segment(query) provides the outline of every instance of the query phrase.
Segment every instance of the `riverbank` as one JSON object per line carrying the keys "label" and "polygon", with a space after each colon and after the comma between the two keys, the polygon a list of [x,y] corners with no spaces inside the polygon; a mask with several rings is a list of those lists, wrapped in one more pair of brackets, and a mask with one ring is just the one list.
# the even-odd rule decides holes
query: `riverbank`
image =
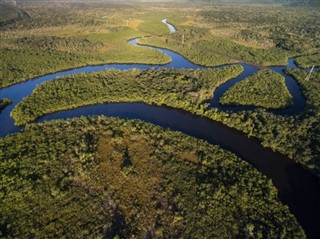
{"label": "riverbank", "polygon": [[[318,203],[320,200],[313,201],[320,194],[317,190],[319,189],[316,178],[312,176],[299,165],[285,157],[276,157],[282,165],[279,172],[272,176],[274,181],[280,180],[279,185],[275,183],[279,191],[283,190],[285,194],[282,196],[280,195],[281,199],[288,204],[306,231],[310,235],[315,235],[318,233],[312,218],[311,214],[318,210],[319,206]],[[30,95],[33,90],[40,83],[62,76],[74,73],[86,72],[104,70],[108,68],[128,69],[134,67],[141,69],[149,69],[151,66],[143,65],[113,65],[108,65],[83,68],[42,77],[22,84],[13,86],[0,91],[2,95],[9,95],[14,96],[13,105],[8,107],[4,111],[0,116],[4,123],[1,129],[3,134],[8,128],[12,132],[16,132],[20,130],[19,128],[10,128],[13,122],[8,116],[13,107],[26,96]],[[124,108],[116,104],[115,112],[126,118],[135,117],[147,121],[151,118],[157,124],[159,115],[168,116],[159,112],[150,117],[153,109],[142,107],[140,113],[138,111],[140,105],[128,104],[124,104]],[[104,105],[96,106],[85,107],[70,111],[59,112],[52,117],[57,117],[64,118],[70,113],[76,112],[78,115],[108,114],[108,111],[96,111],[100,106],[102,110]],[[235,126],[234,124],[235,120],[229,117],[229,113],[219,112],[212,111],[212,115],[205,115],[222,122],[236,128],[241,127],[247,122],[242,119],[243,114],[239,114],[240,120]],[[166,50],[160,50],[171,55],[173,60],[170,64],[163,66],[159,66],[158,68],[173,66],[182,68],[188,66],[192,66],[192,70],[200,67],[191,63],[181,56]],[[241,140],[236,141],[236,146],[231,150],[242,156],[242,154],[238,152],[241,148],[250,150],[244,154],[243,159],[249,161],[251,156],[259,160],[262,158],[252,153],[256,151],[250,141],[246,141],[248,147],[238,144],[247,137],[243,134]],[[260,170],[271,170],[273,173],[275,169],[274,165],[270,168],[262,166],[275,156],[267,153],[272,151],[263,148],[257,141],[256,144],[260,147],[256,150],[267,150],[262,152],[268,157],[261,161],[262,165]],[[197,135],[197,129],[193,132],[191,126],[195,122],[191,121],[196,117],[191,115],[186,121],[193,123],[188,125],[189,128],[184,129],[186,133]],[[158,123],[164,127],[173,119],[169,116],[163,124]],[[285,117],[278,118],[272,114],[266,114],[277,120],[287,120]],[[232,133],[232,137],[228,138],[230,140],[240,133],[231,129]],[[213,134],[214,137],[225,137],[226,131],[219,135]],[[280,126],[268,119],[266,123],[271,123],[275,127]],[[293,179],[299,174],[299,183]],[[301,202],[301,191],[303,191],[304,198]],[[256,119],[260,119],[261,114],[256,114]],[[209,126],[202,128],[207,132]],[[295,167],[298,173],[289,174],[295,171]],[[287,172],[288,168],[292,168],[291,172]],[[291,196],[292,188],[296,188]],[[249,119],[252,120],[251,115],[249,111]],[[178,118],[178,124],[181,124],[181,120]],[[227,149],[231,144],[225,144]],[[50,119],[51,115],[43,118]],[[306,199],[310,201],[305,205]],[[200,128],[204,125],[199,123]],[[287,186],[281,187],[282,183]],[[127,116],[126,110],[130,112]],[[310,184],[310,188],[305,186]],[[286,192],[290,188],[290,193]],[[287,119],[291,122],[292,118]],[[288,163],[292,166],[286,165]]]}
{"label": "riverbank", "polygon": [[264,236],[271,237],[305,238],[305,234],[287,207],[279,201],[277,191],[270,181],[250,165],[232,153],[189,136],[136,120],[123,120],[99,116],[88,118],[83,117],[71,120],[61,120],[38,124],[29,124],[24,131],[0,139],[0,145],[4,150],[4,159],[0,161],[1,184],[0,191],[7,192],[0,200],[2,206],[0,210],[3,222],[0,230],[5,237],[19,237],[20,235],[51,238],[72,237],[90,238],[116,234],[126,238],[134,237],[141,238],[148,234],[156,235],[161,238],[174,237],[194,238],[207,237],[243,238]]}

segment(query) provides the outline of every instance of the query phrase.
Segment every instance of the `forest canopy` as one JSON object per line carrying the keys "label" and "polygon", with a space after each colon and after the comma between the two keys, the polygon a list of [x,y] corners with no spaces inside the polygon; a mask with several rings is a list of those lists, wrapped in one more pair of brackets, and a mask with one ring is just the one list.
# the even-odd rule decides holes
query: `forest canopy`
{"label": "forest canopy", "polygon": [[278,200],[277,191],[270,181],[250,165],[233,154],[218,147],[177,132],[170,131],[138,121],[128,121],[104,117],[84,118],[28,125],[23,132],[0,139],[0,146],[3,150],[0,155],[0,236],[6,238],[120,238],[255,238],[305,238],[305,234],[287,207]]}

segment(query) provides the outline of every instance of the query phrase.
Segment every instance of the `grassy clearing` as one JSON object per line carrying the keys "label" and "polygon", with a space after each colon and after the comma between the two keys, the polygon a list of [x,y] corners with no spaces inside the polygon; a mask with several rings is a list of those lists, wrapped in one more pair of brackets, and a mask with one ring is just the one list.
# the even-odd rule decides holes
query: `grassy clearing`
{"label": "grassy clearing", "polygon": [[219,28],[223,28],[224,32],[228,32],[229,37],[235,40],[241,41],[246,43],[257,42],[259,46],[269,48],[273,46],[290,52],[306,54],[319,51],[319,24],[315,24],[320,15],[317,8],[299,7],[292,7],[276,5],[254,5],[232,6],[227,6],[217,7],[213,6],[205,10],[200,13],[208,24],[213,24],[217,27],[213,28],[218,35],[220,33]]}
{"label": "grassy clearing", "polygon": [[[0,87],[4,87],[31,78],[49,73],[81,66],[118,62],[119,63],[148,63],[153,64],[157,63],[162,64],[169,62],[170,58],[158,52],[148,49],[138,48],[131,46],[125,45],[120,52],[114,48],[110,49],[108,53],[105,52],[105,48],[97,49],[97,52],[86,53],[79,51],[78,53],[72,52],[63,52],[59,50],[45,50],[37,48],[33,49],[32,48],[23,50],[21,49],[4,49],[0,50],[0,57],[5,60],[1,62],[2,66],[4,67],[1,73],[4,77],[0,83]],[[148,56],[149,60],[144,59]]]}
{"label": "grassy clearing", "polygon": [[138,121],[127,121],[103,117],[96,117],[29,125],[25,131],[0,139],[1,152],[0,169],[0,204],[0,234],[6,238],[34,237],[39,238],[144,238],[148,236],[155,238],[221,238],[305,238],[304,233],[295,218],[290,214],[289,209],[278,200],[277,192],[271,181],[261,174],[250,165],[231,153],[191,137]]}
{"label": "grassy clearing", "polygon": [[[184,55],[195,63],[206,65],[217,65],[239,61],[243,61],[265,65],[284,65],[289,56],[298,55],[306,55],[305,60],[299,59],[297,63],[307,66],[318,64],[319,60],[318,24],[313,23],[320,17],[318,11],[301,7],[281,7],[277,5],[252,5],[246,6],[236,5],[220,6],[206,5],[197,5],[196,9],[185,4],[154,4],[144,5],[106,4],[85,4],[30,3],[21,5],[31,18],[22,20],[0,28],[0,52],[2,60],[0,64],[0,87],[4,87],[33,77],[60,70],[91,64],[114,63],[139,63],[162,64],[171,60],[160,53],[147,49],[128,46],[127,40],[134,37],[148,35],[160,35],[168,33],[166,26],[160,22],[162,18],[166,18],[178,28],[177,33],[161,37],[145,38],[142,42],[172,49]],[[84,43],[93,47],[81,48]],[[38,54],[36,60],[32,55],[33,51]],[[182,44],[183,33],[185,40]]]}
{"label": "grassy clearing", "polygon": [[[195,63],[207,65],[216,65],[238,61],[242,61],[264,65],[286,65],[288,56],[303,55],[311,55],[319,52],[319,24],[315,24],[320,15],[318,10],[304,7],[285,7],[278,5],[206,5],[198,8],[194,13],[186,13],[183,21],[180,19],[176,21],[175,18],[169,19],[179,30],[176,34],[158,38],[149,38],[143,39],[143,43],[164,47],[174,50],[184,55]],[[304,63],[305,66],[310,66],[315,59],[317,63],[320,55],[315,55],[313,61],[307,57]]]}
{"label": "grassy clearing", "polygon": [[162,12],[157,12],[157,11],[150,15],[143,17],[143,23],[142,23],[137,27],[139,30],[147,33],[153,35],[165,34],[168,33],[168,28],[165,24],[161,24],[161,21],[164,17],[164,13]]}
{"label": "grassy clearing", "polygon": [[231,88],[227,91],[225,93],[220,100],[220,103],[224,105],[244,105],[257,106],[269,109],[278,109],[286,107],[292,105],[292,97],[289,92],[286,86],[284,77],[283,77],[277,73],[270,70],[262,70],[257,73],[238,83]]}
{"label": "grassy clearing", "polygon": [[[25,6],[32,18],[17,22],[0,30],[0,40],[1,72],[0,87],[5,87],[21,81],[48,73],[81,66],[108,63],[133,63],[164,64],[169,62],[170,58],[159,52],[141,47],[134,47],[126,43],[128,40],[135,37],[149,34],[148,31],[139,30],[140,25],[143,24],[142,29],[154,29],[152,34],[163,34],[169,31],[161,21],[160,12],[157,16],[153,16],[149,13],[140,13],[140,9],[136,9],[136,15],[131,16],[127,26],[125,15],[128,14],[129,6],[115,5],[103,5],[99,9],[99,5],[55,4],[43,5],[39,4],[29,4]],[[107,16],[103,19],[101,16]]]}
{"label": "grassy clearing", "polygon": [[245,46],[234,42],[232,40],[220,37],[213,37],[207,30],[190,27],[187,29],[183,29],[174,34],[172,34],[160,37],[151,37],[140,39],[141,44],[153,45],[174,50],[185,56],[191,61],[198,64],[209,66],[214,66],[242,61],[254,64],[263,65],[284,65],[287,63],[287,59],[290,54],[280,49],[263,49]]}

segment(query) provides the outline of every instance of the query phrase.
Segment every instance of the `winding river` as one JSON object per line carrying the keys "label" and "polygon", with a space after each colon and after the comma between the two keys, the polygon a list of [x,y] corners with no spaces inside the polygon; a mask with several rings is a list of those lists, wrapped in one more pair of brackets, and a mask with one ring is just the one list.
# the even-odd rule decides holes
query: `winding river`
{"label": "winding river", "polygon": [[[112,103],[81,107],[75,109],[57,112],[43,117],[37,121],[40,122],[56,119],[64,119],[81,116],[98,115],[117,117],[125,119],[138,119],[158,125],[172,130],[176,130],[220,146],[236,154],[251,164],[270,179],[278,190],[280,200],[287,205],[300,223],[307,234],[308,238],[320,238],[320,188],[317,178],[298,164],[287,157],[269,149],[263,148],[257,140],[248,138],[242,133],[219,123],[181,110],[138,103]],[[194,64],[175,52],[165,49],[148,46],[144,46],[160,51],[170,56],[172,61],[165,65],[127,64],[108,64],[96,66],[88,66],[46,75],[11,86],[0,90],[0,96],[9,98],[14,102],[0,113],[0,137],[23,130],[15,126],[13,121],[10,117],[11,110],[25,97],[31,94],[38,85],[55,78],[74,74],[94,72],[110,69],[128,70],[133,68],[142,69],[150,69],[171,68],[180,69],[185,68],[192,69],[209,68]],[[285,77],[286,84],[293,98],[293,106],[280,110],[272,110],[274,114],[289,115],[294,115],[304,110],[305,102],[298,85],[294,79],[283,72],[286,67],[297,68],[293,59],[289,59],[287,66],[275,66],[270,68]],[[254,107],[239,106],[235,107],[219,105],[219,100],[226,90],[236,83],[257,72],[258,68],[248,64],[241,64],[245,71],[237,77],[226,82],[215,90],[214,98],[210,100],[210,106],[224,110],[234,111],[254,109]],[[171,33],[176,32],[175,28],[165,20],[161,21],[168,26]],[[138,37],[129,41],[129,43],[137,46]],[[224,65],[210,68],[221,68],[226,66]]]}

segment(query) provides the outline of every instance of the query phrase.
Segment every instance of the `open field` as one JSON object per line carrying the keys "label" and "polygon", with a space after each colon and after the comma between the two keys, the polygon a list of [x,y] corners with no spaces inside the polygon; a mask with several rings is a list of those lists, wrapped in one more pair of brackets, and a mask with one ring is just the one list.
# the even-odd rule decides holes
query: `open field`
{"label": "open field", "polygon": [[240,5],[198,5],[194,8],[186,4],[160,4],[142,5],[108,4],[26,3],[21,5],[22,9],[26,11],[30,17],[5,26],[0,28],[0,55],[1,59],[0,82],[0,87],[4,87],[24,80],[48,73],[87,65],[109,63],[138,63],[161,64],[169,62],[169,58],[158,52],[149,49],[133,47],[127,44],[127,40],[139,36],[168,34],[168,30],[165,25],[161,23],[161,19],[166,18],[178,28],[178,32],[174,34],[144,38],[139,42],[155,45],[172,49],[182,54],[195,63],[206,65],[217,65],[241,61],[262,65],[285,65],[288,57],[302,55],[297,61],[301,66],[319,65],[319,24],[315,24],[320,16],[319,11],[302,7],[282,7],[278,5],[252,5],[248,6]]}
{"label": "open field", "polygon": [[149,34],[163,34],[169,31],[161,22],[162,16],[148,13],[138,8],[135,14],[129,17],[132,10],[130,6],[116,5],[106,5],[100,6],[81,4],[70,5],[66,4],[39,4],[26,4],[24,8],[30,15],[31,19],[25,19],[0,28],[0,55],[1,59],[0,87],[4,87],[21,81],[48,73],[81,66],[108,63],[136,63],[163,64],[169,62],[170,58],[156,51],[144,48],[135,47],[127,44],[128,39]]}
{"label": "open field", "polygon": [[[146,38],[142,39],[141,43],[165,47],[176,51],[184,55],[189,59],[194,62],[205,65],[218,65],[238,61],[244,61],[250,63],[262,65],[285,65],[287,57],[291,56],[304,55],[298,62],[304,67],[314,64],[319,65],[319,51],[320,27],[316,20],[320,18],[319,9],[315,9],[300,7],[292,7],[276,5],[243,5],[206,5],[202,7],[197,7],[197,10],[192,13],[188,13],[183,21],[181,19],[169,18],[170,23],[173,23],[178,29],[177,33],[160,37]],[[312,59],[309,59],[308,55],[313,55]]]}

